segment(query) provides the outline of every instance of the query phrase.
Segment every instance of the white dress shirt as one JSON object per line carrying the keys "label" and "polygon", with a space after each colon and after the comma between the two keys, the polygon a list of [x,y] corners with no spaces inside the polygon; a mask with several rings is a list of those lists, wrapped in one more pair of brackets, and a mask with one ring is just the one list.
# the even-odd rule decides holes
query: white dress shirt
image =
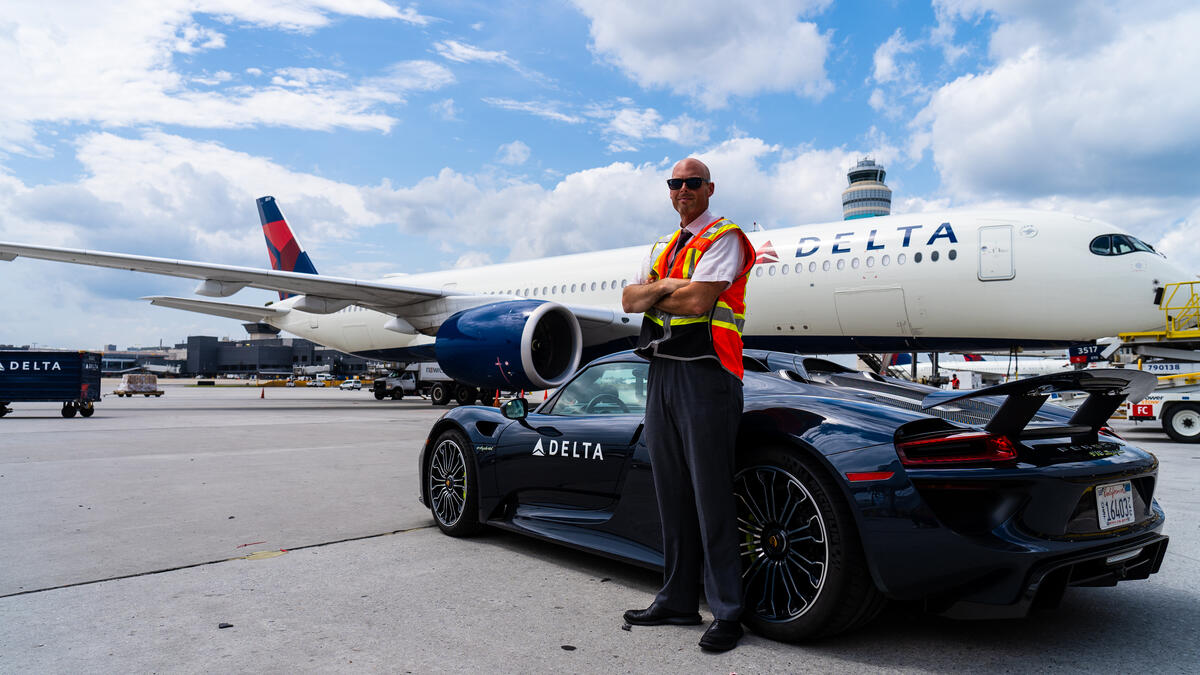
{"label": "white dress shirt", "polygon": [[[744,259],[739,237],[731,236],[723,236],[704,252],[691,277],[691,281],[714,282],[724,282],[727,288],[737,276],[744,263]],[[685,227],[694,237],[704,230],[707,225],[718,219],[707,210]],[[644,257],[638,276],[639,284],[648,282],[653,263],[650,253]]]}

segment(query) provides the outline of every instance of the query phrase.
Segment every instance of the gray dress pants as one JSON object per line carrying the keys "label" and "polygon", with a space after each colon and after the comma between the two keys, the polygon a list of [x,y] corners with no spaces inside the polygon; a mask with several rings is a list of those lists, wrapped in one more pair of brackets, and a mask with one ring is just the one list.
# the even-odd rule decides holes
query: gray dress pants
{"label": "gray dress pants", "polygon": [[662,525],[665,562],[664,583],[655,600],[657,606],[679,614],[697,611],[700,580],[715,619],[739,620],[743,605],[741,569],[737,545],[738,530],[733,489],[734,449],[743,403],[742,383],[713,359],[682,361],[657,357],[651,359],[648,381],[648,395],[644,433],[650,457]]}

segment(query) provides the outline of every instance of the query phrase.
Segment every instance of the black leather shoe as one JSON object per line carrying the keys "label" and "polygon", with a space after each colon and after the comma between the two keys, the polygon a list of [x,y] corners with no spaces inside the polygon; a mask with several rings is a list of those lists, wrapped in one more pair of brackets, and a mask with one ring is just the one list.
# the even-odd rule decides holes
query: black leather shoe
{"label": "black leather shoe", "polygon": [[623,615],[624,620],[629,624],[647,626],[670,624],[671,625],[698,625],[702,623],[699,613],[679,614],[652,605],[644,610],[627,610]]}
{"label": "black leather shoe", "polygon": [[722,652],[735,648],[743,634],[743,630],[740,622],[732,620],[714,620],[699,641],[700,647],[707,651]]}

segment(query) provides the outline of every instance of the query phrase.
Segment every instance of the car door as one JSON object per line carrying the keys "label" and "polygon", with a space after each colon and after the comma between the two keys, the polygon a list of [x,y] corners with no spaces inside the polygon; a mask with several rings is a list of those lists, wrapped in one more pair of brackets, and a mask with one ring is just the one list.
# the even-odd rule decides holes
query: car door
{"label": "car door", "polygon": [[612,503],[641,429],[645,411],[647,363],[642,361],[614,361],[594,364],[581,372],[561,389],[551,401],[519,423],[507,425],[495,449],[495,471],[497,486],[502,495],[516,494],[518,503],[582,509],[603,509]]}

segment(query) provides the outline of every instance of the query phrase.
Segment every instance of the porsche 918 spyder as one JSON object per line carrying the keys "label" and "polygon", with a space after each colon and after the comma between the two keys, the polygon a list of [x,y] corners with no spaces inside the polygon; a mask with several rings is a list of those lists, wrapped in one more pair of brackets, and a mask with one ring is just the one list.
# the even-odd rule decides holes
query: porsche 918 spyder
{"label": "porsche 918 spyder", "polygon": [[[783,641],[810,639],[846,631],[871,621],[889,599],[924,602],[929,610],[961,618],[1020,617],[1034,608],[1055,607],[1067,586],[1106,586],[1156,573],[1165,554],[1164,513],[1154,499],[1158,462],[1152,454],[1126,443],[1103,425],[1126,397],[1138,400],[1155,385],[1154,377],[1137,371],[1087,370],[1031,378],[973,391],[943,391],[814,359],[773,352],[747,351],[735,480],[746,605],[742,621],[762,636]],[[661,570],[661,532],[648,452],[642,437],[648,363],[630,351],[597,358],[532,412],[524,399],[511,400],[502,408],[458,407],[436,421],[420,455],[420,497],[444,533],[462,537],[492,526]],[[1085,391],[1085,402],[1074,410],[1044,404],[1052,393]]]}

